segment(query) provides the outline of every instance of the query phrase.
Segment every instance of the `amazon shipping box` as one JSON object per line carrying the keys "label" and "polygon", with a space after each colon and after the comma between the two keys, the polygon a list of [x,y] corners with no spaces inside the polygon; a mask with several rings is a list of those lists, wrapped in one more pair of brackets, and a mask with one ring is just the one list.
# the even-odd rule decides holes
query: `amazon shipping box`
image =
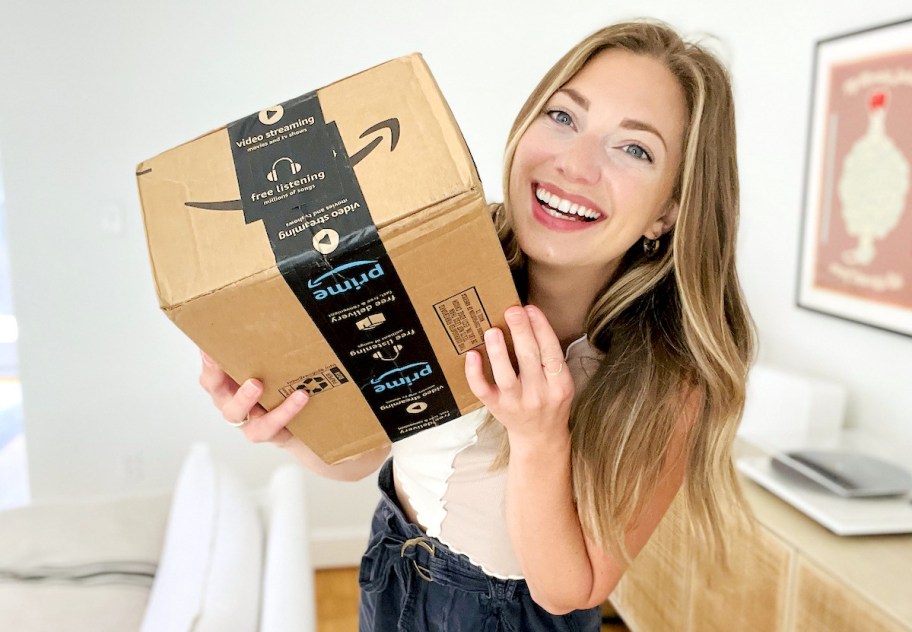
{"label": "amazon shipping box", "polygon": [[464,353],[482,344],[483,330],[503,324],[503,310],[519,301],[488,211],[475,166],[453,117],[420,54],[396,59],[292,100],[265,109],[140,163],[137,176],[153,272],[160,304],[167,316],[239,383],[253,376],[265,382],[261,404],[270,410],[298,388],[314,395],[288,428],[330,464],[447,422],[480,406],[464,381]]}

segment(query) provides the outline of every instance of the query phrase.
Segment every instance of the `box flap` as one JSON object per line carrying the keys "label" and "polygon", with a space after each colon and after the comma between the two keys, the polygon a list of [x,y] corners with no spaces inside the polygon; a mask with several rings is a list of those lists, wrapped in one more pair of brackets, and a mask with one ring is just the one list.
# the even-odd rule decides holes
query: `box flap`
{"label": "box flap", "polygon": [[[379,140],[371,153],[356,163],[355,171],[376,226],[382,227],[413,213],[467,191],[482,189],[471,156],[451,112],[421,55],[414,54],[391,61],[317,91],[327,121],[336,121],[349,156],[354,156]],[[391,140],[397,130],[398,139],[395,148],[391,150]],[[385,121],[398,130],[380,126]]]}
{"label": "box flap", "polygon": [[[178,305],[196,296],[203,295],[274,266],[275,262],[269,243],[260,223],[246,224],[239,202],[239,194],[227,132],[222,128],[142,163],[137,176],[151,261],[162,306]],[[195,201],[221,202],[223,207],[238,210],[202,209],[186,205]]]}
{"label": "box flap", "polygon": [[[467,191],[482,191],[472,159],[449,109],[420,54],[414,54],[375,67],[316,91],[327,124],[336,123],[375,224],[380,228]],[[151,260],[161,304],[165,307],[182,304],[275,266],[275,260],[262,220],[246,224],[229,131],[224,127],[147,160],[138,167],[137,174]]]}

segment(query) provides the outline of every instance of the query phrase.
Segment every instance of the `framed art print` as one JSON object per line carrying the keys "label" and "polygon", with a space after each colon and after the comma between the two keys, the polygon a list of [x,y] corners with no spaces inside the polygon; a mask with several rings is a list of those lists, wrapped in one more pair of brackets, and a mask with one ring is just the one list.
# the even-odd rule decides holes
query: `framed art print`
{"label": "framed art print", "polygon": [[912,19],[818,41],[815,48],[813,90],[809,130],[797,302],[799,306],[887,330],[912,336],[912,145]]}

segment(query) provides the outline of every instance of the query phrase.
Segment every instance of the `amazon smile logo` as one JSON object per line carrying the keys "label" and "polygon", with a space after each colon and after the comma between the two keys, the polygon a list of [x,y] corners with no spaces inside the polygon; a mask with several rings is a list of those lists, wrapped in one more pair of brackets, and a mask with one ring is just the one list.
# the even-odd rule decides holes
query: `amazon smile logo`
{"label": "amazon smile logo", "polygon": [[[372,125],[358,136],[362,139],[375,135],[365,146],[350,156],[349,163],[353,168],[380,146],[385,135],[384,130],[389,131],[390,145],[390,152],[394,151],[398,144],[400,136],[400,124],[398,118],[390,118]],[[242,202],[239,198],[235,200],[209,201],[190,201],[184,202],[185,206],[206,210],[221,211],[238,211],[243,210]],[[260,112],[260,120],[266,119],[275,122],[279,120],[284,112],[277,110],[282,106],[278,106]],[[146,175],[152,171],[150,168],[136,174],[138,176]]]}

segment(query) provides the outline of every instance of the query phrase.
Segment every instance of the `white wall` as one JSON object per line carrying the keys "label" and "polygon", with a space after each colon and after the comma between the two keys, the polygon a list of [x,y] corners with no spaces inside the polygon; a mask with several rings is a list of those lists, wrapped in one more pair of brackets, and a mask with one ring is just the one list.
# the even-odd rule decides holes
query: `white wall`
{"label": "white wall", "polygon": [[[284,456],[266,446],[251,447],[220,419],[196,383],[198,362],[195,348],[159,313],[149,268],[133,172],[136,163],[210,129],[386,59],[417,50],[423,52],[461,124],[491,198],[499,198],[501,150],[513,116],[539,76],[577,39],[604,23],[641,14],[662,18],[684,30],[713,32],[733,70],[738,106],[743,203],[740,263],[745,289],[761,334],[761,360],[849,385],[849,422],[882,435],[912,439],[908,412],[912,407],[912,339],[797,309],[794,304],[812,50],[817,38],[907,16],[906,0],[856,2],[643,1],[636,3],[526,1],[521,13],[491,1],[468,0],[446,9],[418,0],[369,3],[278,0],[269,3],[163,0],[152,3],[95,0],[81,3],[4,0],[0,15],[0,135],[16,308],[20,321],[20,349],[31,487],[35,498],[104,494],[169,486],[190,440],[205,439],[256,483]],[[313,480],[314,531],[366,527],[374,497],[372,481],[352,486]]]}

